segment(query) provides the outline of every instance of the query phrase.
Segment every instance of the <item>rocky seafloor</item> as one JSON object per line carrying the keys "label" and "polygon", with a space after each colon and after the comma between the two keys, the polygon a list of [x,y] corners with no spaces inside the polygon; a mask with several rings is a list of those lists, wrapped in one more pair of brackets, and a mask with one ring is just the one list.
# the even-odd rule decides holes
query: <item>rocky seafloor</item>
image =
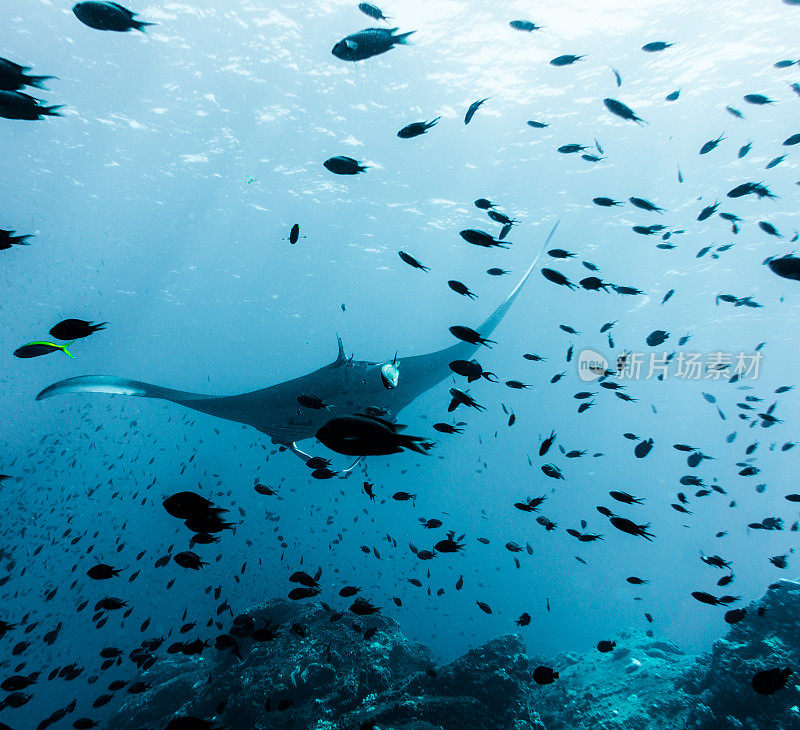
{"label": "rocky seafloor", "polygon": [[[272,600],[237,618],[220,650],[209,650],[199,657],[169,656],[159,661],[140,677],[150,688],[130,698],[108,724],[115,730],[159,730],[177,727],[241,730],[571,730],[687,728],[691,730],[781,730],[800,726],[800,583],[785,580],[772,585],[762,598],[746,607],[745,614],[706,655],[686,655],[670,642],[639,631],[622,631],[616,638],[612,652],[566,653],[553,658],[529,657],[519,635],[501,636],[444,665],[435,665],[427,647],[407,639],[393,620],[380,615],[336,615],[321,605]],[[753,691],[752,678],[759,670],[797,668],[782,688],[767,696]],[[542,664],[560,673],[552,684],[540,685],[533,680],[533,670]]]}

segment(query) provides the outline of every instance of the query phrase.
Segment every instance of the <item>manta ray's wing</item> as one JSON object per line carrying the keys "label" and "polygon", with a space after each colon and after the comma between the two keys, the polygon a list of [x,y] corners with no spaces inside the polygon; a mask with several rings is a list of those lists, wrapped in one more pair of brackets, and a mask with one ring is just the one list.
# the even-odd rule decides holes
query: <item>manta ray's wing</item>
{"label": "manta ray's wing", "polygon": [[[454,360],[471,358],[480,346],[462,342],[433,353],[400,359],[397,363],[400,373],[398,386],[390,390],[384,389],[379,375],[380,363],[347,361],[341,341],[338,337],[338,355],[334,362],[308,374],[259,390],[232,396],[216,396],[171,389],[135,380],[105,375],[79,376],[60,381],[44,389],[36,397],[37,401],[63,393],[92,392],[127,395],[166,400],[220,418],[249,425],[270,436],[273,442],[286,446],[303,459],[309,456],[296,448],[294,442],[313,437],[321,425],[332,417],[361,411],[370,406],[383,408],[391,418],[422,394],[450,375],[449,363]],[[558,227],[556,223],[535,259],[513,291],[476,330],[482,338],[488,338],[503,318],[533,271],[542,253]],[[297,397],[304,395],[316,395],[326,402],[335,403],[336,410],[311,410],[298,408]]]}
{"label": "manta ray's wing", "polygon": [[338,336],[338,356],[332,363],[304,376],[263,389],[238,395],[228,396],[209,395],[172,389],[140,381],[105,375],[79,376],[60,381],[47,387],[36,396],[37,401],[59,394],[93,392],[143,397],[170,401],[191,409],[224,419],[249,425],[271,436],[274,442],[291,447],[294,441],[313,436],[320,424],[314,424],[306,417],[298,417],[297,395],[315,392],[335,379],[341,379],[347,362],[341,340]]}
{"label": "manta ray's wing", "polygon": [[217,396],[177,390],[154,385],[141,381],[106,375],[90,375],[69,378],[52,384],[37,394],[36,400],[41,400],[59,394],[83,392],[94,392],[135,396],[167,400],[217,416],[217,402],[224,399]]}

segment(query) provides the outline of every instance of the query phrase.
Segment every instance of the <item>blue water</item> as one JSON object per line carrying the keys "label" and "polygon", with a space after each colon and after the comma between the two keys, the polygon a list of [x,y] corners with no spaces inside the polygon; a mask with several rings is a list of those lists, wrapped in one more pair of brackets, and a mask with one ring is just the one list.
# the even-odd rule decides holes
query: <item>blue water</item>
{"label": "blue water", "polygon": [[[795,58],[798,9],[782,2],[733,1],[715,7],[685,2],[567,2],[533,9],[526,3],[407,1],[382,8],[414,43],[355,65],[336,60],[329,51],[341,37],[374,24],[351,2],[129,2],[141,19],[158,23],[145,33],[102,33],[79,23],[66,3],[7,0],[0,55],[59,78],[34,95],[63,107],[62,117],[33,122],[2,120],[0,227],[34,234],[29,246],[3,251],[2,472],[15,477],[0,488],[3,546],[15,554],[10,580],[0,590],[0,620],[40,624],[25,637],[20,626],[0,641],[2,675],[43,671],[31,704],[0,713],[0,720],[24,728],[74,697],[88,703],[109,680],[136,674],[128,662],[90,687],[102,646],[132,649],[145,637],[176,632],[186,608],[201,633],[223,598],[238,612],[257,601],[288,594],[290,572],[322,568],[320,599],[344,608],[338,589],[351,584],[444,660],[510,630],[524,610],[533,617],[523,634],[533,654],[587,649],[625,625],[652,629],[690,651],[702,650],[724,632],[723,610],[695,602],[692,590],[755,598],[775,579],[797,575],[793,555],[784,571],[767,561],[795,547],[797,510],[789,501],[798,452],[779,448],[796,437],[797,390],[775,397],[775,387],[795,384],[798,283],[776,277],[761,261],[796,250],[798,151],[780,143],[798,130],[800,67],[774,68],[775,61]],[[380,362],[449,346],[451,324],[478,326],[513,288],[557,219],[562,221],[551,246],[575,252],[577,259],[540,261],[576,281],[590,274],[579,261],[596,263],[603,281],[638,287],[644,296],[567,290],[535,273],[478,360],[502,382],[475,382],[469,392],[488,410],[453,414],[469,423],[463,436],[437,435],[431,424],[447,419],[448,387],[466,387],[460,376],[442,383],[400,414],[410,433],[437,437],[433,452],[371,459],[346,480],[315,481],[301,462],[252,430],[158,401],[92,394],[33,401],[37,391],[62,378],[102,372],[186,390],[229,395],[259,388],[308,372],[335,359],[338,332],[349,356]],[[763,341],[758,379],[644,379],[626,384],[635,404],[581,381],[565,350],[594,348],[613,360],[620,351],[752,352]],[[188,531],[161,508],[161,499],[180,490],[195,490],[230,510],[237,530],[196,551],[210,564],[201,572],[152,567],[157,557],[188,548]],[[25,361],[11,354],[67,316],[110,323],[105,330],[73,345],[74,361],[59,353]],[[486,196],[517,221],[507,250],[472,247],[457,235],[464,227],[500,231],[471,201]],[[449,528],[465,536],[465,552],[420,562],[408,547],[430,548]],[[761,397],[783,422],[767,430],[737,417],[746,394]],[[127,600],[133,614],[94,629],[90,608],[106,594]],[[652,527],[652,543],[617,531],[594,509],[599,504]],[[363,176],[334,177],[321,162],[345,154],[371,166]],[[728,493],[697,498],[677,480],[686,473],[717,481]],[[555,151],[560,145],[598,140],[605,153],[597,164]],[[725,198],[726,191],[745,181],[765,181],[778,199]],[[637,236],[630,227],[657,223],[687,231],[669,239],[677,248],[659,251],[660,236]],[[541,513],[559,524],[549,533],[512,503],[547,494]],[[736,581],[723,589],[714,584],[724,573],[700,562],[700,551],[732,560]],[[698,224],[698,212],[716,201],[742,218],[738,235],[718,216]],[[639,126],[610,115],[602,98],[618,97],[649,123]],[[124,568],[121,577],[100,585],[84,576],[96,559]],[[565,449],[588,449],[581,459],[537,452],[552,428]],[[45,681],[48,670],[74,662],[87,668],[76,682]],[[401,126],[441,116],[440,124],[414,140],[397,138]],[[714,458],[691,470],[674,444],[691,444]],[[583,520],[605,540],[582,544],[563,531]],[[745,446],[756,441],[758,476],[738,477]],[[714,304],[718,293],[753,296],[763,309]],[[653,452],[638,460],[626,432],[655,440]],[[645,506],[622,506],[607,495],[615,489],[646,498]],[[574,392],[599,391],[596,405],[579,415]],[[747,530],[768,515],[784,518],[784,531]],[[662,216],[632,207],[629,196],[646,198],[667,210]],[[475,302],[451,292],[447,279],[463,280],[479,297]],[[656,328],[672,333],[665,345],[649,349],[644,338]],[[396,255],[401,248],[432,269],[428,274],[408,267]],[[571,66],[555,68],[547,61],[566,52],[587,57]],[[519,17],[546,27],[527,34],[507,27]],[[676,44],[662,53],[643,53],[641,45],[658,39]],[[757,107],[741,100],[748,93],[763,93],[777,103]],[[465,127],[465,108],[484,96],[490,98]],[[538,467],[557,463],[566,480],[549,480]],[[597,330],[615,319],[613,351]],[[607,210],[591,203],[597,195],[627,202]],[[277,498],[254,493],[255,479],[278,489]],[[338,469],[348,461],[308,442],[300,446],[330,456]],[[41,638],[60,621],[64,629],[51,647]],[[684,491],[692,516],[669,508]],[[720,147],[700,157],[701,144],[723,134]],[[418,518],[441,518],[445,527],[428,532]],[[374,504],[360,491],[364,477],[375,483]],[[716,260],[698,250],[733,243]],[[294,247],[285,240],[296,221],[303,237]],[[766,235],[757,221],[770,221],[785,238]],[[417,494],[415,503],[390,499],[399,489]],[[533,549],[512,555],[503,545],[510,540]],[[20,657],[9,652],[23,638],[33,643]],[[525,391],[506,388],[508,378],[533,385]],[[740,161],[736,151],[750,139],[754,149]],[[624,582],[632,574],[652,581],[639,587]],[[726,420],[700,394],[714,394]],[[764,165],[785,152],[789,157],[770,171]],[[527,351],[547,357],[541,364],[521,358]],[[487,276],[489,267],[509,269],[509,276]],[[517,414],[512,428],[500,404]],[[551,126],[533,130],[529,118]]]}

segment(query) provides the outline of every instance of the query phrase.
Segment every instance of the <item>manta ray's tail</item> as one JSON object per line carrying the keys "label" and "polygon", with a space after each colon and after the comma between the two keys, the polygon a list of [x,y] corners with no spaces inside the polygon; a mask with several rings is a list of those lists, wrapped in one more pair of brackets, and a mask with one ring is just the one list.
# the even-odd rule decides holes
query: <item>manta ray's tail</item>
{"label": "manta ray's tail", "polygon": [[171,389],[153,385],[140,381],[113,376],[99,375],[89,375],[70,378],[60,381],[49,386],[36,395],[36,400],[41,400],[59,394],[81,392],[95,392],[126,395],[162,399],[185,405],[196,401],[213,399],[218,396],[207,395]]}

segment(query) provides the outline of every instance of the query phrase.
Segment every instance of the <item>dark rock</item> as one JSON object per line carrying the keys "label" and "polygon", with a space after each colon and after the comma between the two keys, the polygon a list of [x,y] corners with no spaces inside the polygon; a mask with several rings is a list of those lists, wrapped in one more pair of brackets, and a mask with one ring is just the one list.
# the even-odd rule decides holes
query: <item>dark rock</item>
{"label": "dark rock", "polygon": [[[223,730],[549,730],[800,730],[800,582],[779,581],[760,600],[748,606],[744,617],[704,656],[685,655],[672,642],[652,637],[652,631],[628,630],[617,634],[615,652],[603,653],[593,649],[582,655],[572,652],[552,658],[528,657],[519,635],[500,636],[444,666],[434,666],[428,649],[405,638],[394,621],[379,614],[363,617],[333,614],[322,606],[275,599],[236,619],[235,634],[241,661],[231,649],[205,651],[202,656],[164,655],[141,678],[151,689],[130,698],[108,725],[115,730],[163,730],[178,713],[204,718]],[[752,686],[753,675],[765,669],[792,667],[786,686],[767,696],[756,693]],[[532,680],[531,669],[542,664],[560,673],[553,684],[539,685]],[[264,639],[266,626],[279,629],[271,640],[252,641],[251,632]],[[368,627],[376,630],[368,640],[362,637]],[[299,635],[289,627],[300,624]]]}
{"label": "dark rock", "polygon": [[[725,637],[714,643],[711,653],[700,658],[680,682],[683,689],[693,695],[694,707],[689,713],[687,727],[696,730],[771,729],[800,728],[800,649],[800,583],[782,580],[770,587],[763,597],[747,606],[745,617],[731,627]],[[786,686],[772,695],[762,696],[754,691],[751,682],[755,672],[775,668],[791,667],[795,673],[789,676]]]}
{"label": "dark rock", "polygon": [[[108,724],[115,730],[162,730],[177,713],[204,718],[227,730],[353,730],[375,726],[397,730],[545,730],[529,703],[530,674],[523,644],[517,636],[504,636],[474,650],[450,664],[435,669],[428,649],[405,638],[394,621],[377,613],[364,618],[347,615],[333,622],[330,613],[318,605],[293,603],[278,598],[253,609],[237,622],[244,634],[269,622],[280,629],[272,641],[254,642],[246,636],[238,636],[241,662],[229,651],[208,650],[202,657],[167,656],[140,677],[152,687],[143,694],[132,696]],[[306,637],[300,637],[288,629],[295,623],[303,625]],[[363,632],[373,626],[376,634],[364,641]]]}

